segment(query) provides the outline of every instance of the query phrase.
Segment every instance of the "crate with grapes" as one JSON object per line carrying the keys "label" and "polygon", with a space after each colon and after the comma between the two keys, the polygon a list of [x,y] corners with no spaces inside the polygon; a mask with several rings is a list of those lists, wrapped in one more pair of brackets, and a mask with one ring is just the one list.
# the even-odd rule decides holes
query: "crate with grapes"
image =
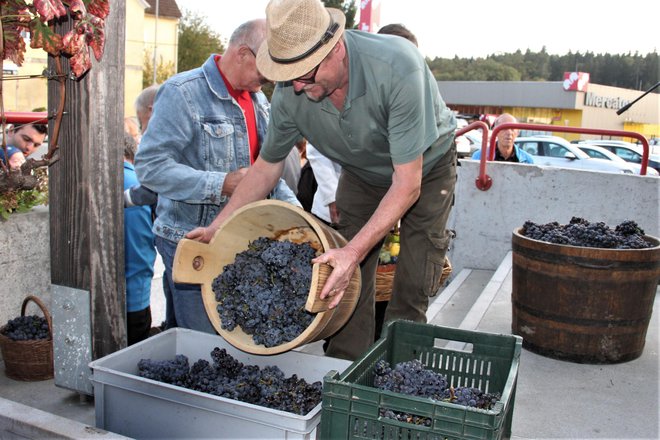
{"label": "crate with grapes", "polygon": [[[522,343],[520,336],[471,331],[395,319],[386,324],[381,337],[369,350],[342,372],[332,370],[324,377],[321,432],[319,438],[338,439],[433,439],[464,440],[469,439],[500,440],[511,436],[515,398]],[[450,348],[449,341],[461,348]]]}

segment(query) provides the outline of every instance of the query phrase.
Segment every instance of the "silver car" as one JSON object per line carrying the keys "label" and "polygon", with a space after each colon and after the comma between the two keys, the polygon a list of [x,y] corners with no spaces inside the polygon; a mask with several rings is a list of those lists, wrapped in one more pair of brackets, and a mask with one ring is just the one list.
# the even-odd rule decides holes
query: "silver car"
{"label": "silver car", "polygon": [[618,173],[633,174],[633,171],[628,164],[623,164],[601,159],[594,159],[578,148],[577,145],[570,143],[563,138],[552,136],[530,136],[530,137],[518,137],[515,142],[517,146],[533,156],[535,166],[539,165],[578,169],[596,171]]}
{"label": "silver car", "polygon": [[[641,170],[641,165],[633,162],[627,162],[619,156],[607,149],[594,144],[578,143],[577,146],[591,157],[598,159],[610,160],[616,162],[629,166],[635,174],[640,174]],[[660,175],[653,167],[647,167],[647,175],[652,176],[656,176]]]}

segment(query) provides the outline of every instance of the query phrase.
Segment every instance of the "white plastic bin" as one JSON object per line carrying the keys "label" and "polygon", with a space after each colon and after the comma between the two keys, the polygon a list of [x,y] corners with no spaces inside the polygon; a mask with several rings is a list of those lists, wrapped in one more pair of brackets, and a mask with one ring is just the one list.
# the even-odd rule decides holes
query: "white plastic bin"
{"label": "white plastic bin", "polygon": [[139,377],[137,363],[144,358],[163,360],[182,354],[188,357],[191,365],[199,359],[211,360],[210,353],[215,347],[224,348],[235,358],[246,365],[257,365],[262,368],[269,365],[277,365],[287,377],[295,374],[309,382],[322,381],[325,374],[331,370],[343,371],[350,365],[349,361],[293,351],[277,355],[261,356],[242,352],[218,336],[185,329],[174,328],[88,364],[93,371],[91,381],[94,387],[96,422],[96,427],[134,438],[163,438],[282,439],[297,439],[312,440],[316,438],[321,415],[321,403],[304,416],[225,398]]}

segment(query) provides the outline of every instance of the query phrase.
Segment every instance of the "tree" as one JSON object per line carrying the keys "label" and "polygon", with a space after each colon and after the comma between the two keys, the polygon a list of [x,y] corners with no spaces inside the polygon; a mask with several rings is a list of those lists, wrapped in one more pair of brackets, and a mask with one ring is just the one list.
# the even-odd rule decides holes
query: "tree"
{"label": "tree", "polygon": [[357,7],[355,4],[355,0],[322,0],[322,1],[326,7],[334,8],[339,9],[343,11],[346,17],[346,28],[349,29],[355,28],[356,24],[355,22],[355,18],[357,11]]}
{"label": "tree", "polygon": [[[156,68],[156,83],[161,84],[171,76],[175,74],[175,67],[172,61],[165,63],[161,54],[161,56]],[[153,84],[153,56],[148,50],[144,56],[143,81],[143,89]]]}
{"label": "tree", "polygon": [[184,10],[179,26],[178,37],[179,41],[178,54],[178,68],[180,72],[189,70],[201,66],[211,53],[220,53],[224,52],[224,47],[220,35],[211,29],[201,14],[190,11]]}

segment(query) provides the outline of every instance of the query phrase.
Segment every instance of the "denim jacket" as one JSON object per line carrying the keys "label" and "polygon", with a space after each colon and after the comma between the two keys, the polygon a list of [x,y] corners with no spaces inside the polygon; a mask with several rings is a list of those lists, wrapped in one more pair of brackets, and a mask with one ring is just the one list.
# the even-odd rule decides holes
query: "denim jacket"
{"label": "denim jacket", "polygon": [[[251,165],[246,122],[242,110],[229,94],[215,62],[215,55],[211,55],[201,67],[175,75],[160,87],[155,100],[153,113],[146,132],[142,138],[135,160],[135,169],[142,185],[158,193],[157,217],[154,223],[154,233],[166,239],[177,242],[188,232],[196,227],[209,225],[229,199],[220,193],[227,173]],[[257,122],[258,142],[262,143],[267,128],[270,106],[264,94],[260,92],[252,94]],[[291,190],[281,178],[270,197],[301,206]]]}

